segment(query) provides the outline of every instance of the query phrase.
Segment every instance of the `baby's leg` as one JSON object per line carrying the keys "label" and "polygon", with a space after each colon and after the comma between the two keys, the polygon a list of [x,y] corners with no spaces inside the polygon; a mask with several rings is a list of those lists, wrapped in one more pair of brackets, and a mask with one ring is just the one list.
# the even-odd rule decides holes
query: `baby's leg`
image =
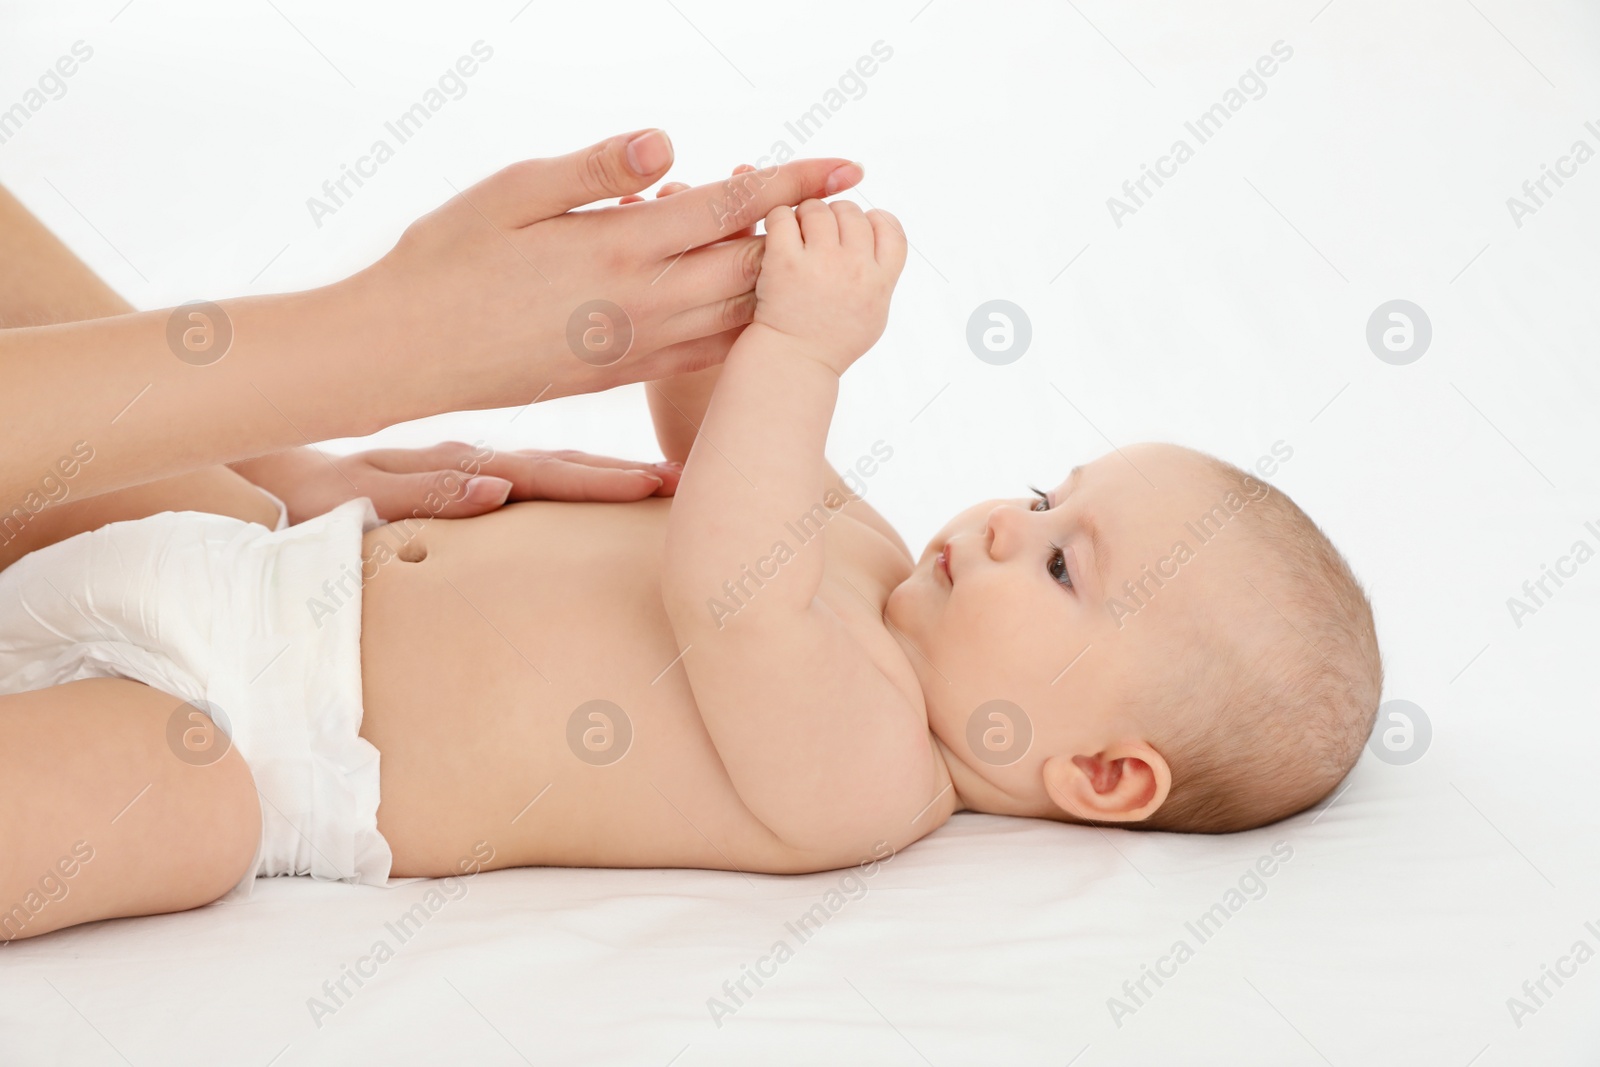
{"label": "baby's leg", "polygon": [[[204,756],[206,736],[220,736],[207,719],[175,697],[130,680],[101,677],[0,698],[0,943],[99,919],[180,911],[215,901],[238,883],[253,860],[261,830],[260,808],[251,773],[235,747],[213,760]],[[173,715],[180,709],[186,734],[177,746],[170,743]]]}

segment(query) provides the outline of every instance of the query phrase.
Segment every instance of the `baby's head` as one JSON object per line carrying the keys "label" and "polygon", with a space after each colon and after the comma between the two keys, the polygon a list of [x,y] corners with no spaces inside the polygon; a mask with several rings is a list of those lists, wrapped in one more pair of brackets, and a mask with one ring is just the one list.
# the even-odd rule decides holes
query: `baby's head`
{"label": "baby's head", "polygon": [[1248,473],[1207,455],[1173,445],[1147,444],[1119,450],[1073,470],[1063,483],[1034,497],[984,502],[957,515],[928,545],[911,576],[892,592],[886,612],[922,683],[931,727],[945,749],[962,802],[977,810],[1172,831],[1225,832],[1257,827],[1303,810],[1327,795],[1352,767],[1371,733],[1383,676],[1370,606],[1339,552],[1289,498]]}

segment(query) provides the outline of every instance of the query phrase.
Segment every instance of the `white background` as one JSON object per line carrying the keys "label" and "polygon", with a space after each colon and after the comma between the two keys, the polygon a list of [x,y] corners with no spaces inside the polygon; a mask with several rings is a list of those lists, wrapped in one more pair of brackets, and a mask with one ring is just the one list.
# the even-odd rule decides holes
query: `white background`
{"label": "white background", "polygon": [[[902,2],[773,6],[690,0],[528,5],[103,2],[25,7],[7,0],[0,39],[0,109],[81,39],[95,55],[0,151],[0,179],[138,307],[316,286],[381,256],[409,220],[510,160],[566,152],[614,133],[656,124],[674,137],[677,179],[700,183],[788,146],[865,163],[858,200],[895,211],[914,245],[883,341],[848,374],[828,451],[841,468],[881,439],[895,449],[868,494],[915,547],[971,501],[1056,482],[1068,467],[1135,440],[1173,439],[1247,466],[1281,440],[1294,450],[1275,481],[1326,527],[1372,594],[1388,671],[1387,697],[1416,701],[1432,720],[1432,748],[1409,767],[1364,758],[1335,806],[1264,831],[1214,841],[1093,832],[965,816],[904,855],[729,1026],[713,1028],[702,1002],[837,876],[746,885],[699,872],[521,872],[486,877],[441,927],[323,1030],[310,1027],[302,1001],[402,906],[379,891],[274,883],[249,907],[102,925],[6,949],[0,960],[0,1046],[31,1062],[218,1061],[330,1062],[336,1055],[532,1057],[681,1064],[783,1059],[895,1063],[1298,1063],[1593,1063],[1600,1055],[1600,962],[1590,962],[1518,1028],[1505,1001],[1600,921],[1595,801],[1597,560],[1518,628],[1505,602],[1600,521],[1595,418],[1600,161],[1589,162],[1518,228],[1505,201],[1582,139],[1600,151],[1600,15],[1592,5],[1475,0],[1188,4]],[[533,408],[437,418],[379,434],[380,443],[482,438],[499,447],[575,447],[648,459],[658,455],[638,387]],[[1296,859],[1153,1002],[1116,1028],[1105,1003],[1276,840],[1293,841]],[[481,38],[495,54],[435,118],[319,229],[305,203]],[[1294,57],[1135,214],[1115,225],[1105,202],[1158,156],[1280,39]],[[968,314],[995,297],[1018,303],[1032,321],[1032,347],[1009,367],[979,362],[964,341]],[[1432,347],[1408,367],[1381,363],[1364,341],[1369,314],[1396,297],[1418,303],[1432,320]],[[894,55],[803,147],[787,128],[881,39]]]}

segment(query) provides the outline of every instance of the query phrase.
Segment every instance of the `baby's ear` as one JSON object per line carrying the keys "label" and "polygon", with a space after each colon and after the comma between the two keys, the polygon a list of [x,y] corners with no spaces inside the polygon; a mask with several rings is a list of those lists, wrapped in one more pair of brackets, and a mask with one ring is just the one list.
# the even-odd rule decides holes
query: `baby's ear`
{"label": "baby's ear", "polygon": [[1171,788],[1171,769],[1158,751],[1144,741],[1128,741],[1119,743],[1094,755],[1052,756],[1043,765],[1044,786],[1053,803],[1065,814],[1077,820],[1136,823],[1154,814],[1166,800]]}

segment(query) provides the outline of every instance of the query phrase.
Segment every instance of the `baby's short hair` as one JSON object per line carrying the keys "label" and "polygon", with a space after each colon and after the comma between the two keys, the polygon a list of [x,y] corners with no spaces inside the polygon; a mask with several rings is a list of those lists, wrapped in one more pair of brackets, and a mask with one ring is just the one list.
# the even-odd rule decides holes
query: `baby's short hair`
{"label": "baby's short hair", "polygon": [[1189,648],[1144,687],[1138,715],[1151,725],[1151,741],[1169,762],[1173,786],[1161,807],[1140,828],[1217,834],[1262,826],[1306,809],[1330,793],[1356,763],[1372,729],[1382,688],[1382,667],[1371,607],[1349,566],[1321,529],[1286,495],[1227,462],[1199,453],[1205,473],[1223,491],[1249,501],[1229,523],[1228,535],[1240,538],[1232,558],[1248,561],[1237,579],[1237,617],[1194,616],[1184,637]]}

